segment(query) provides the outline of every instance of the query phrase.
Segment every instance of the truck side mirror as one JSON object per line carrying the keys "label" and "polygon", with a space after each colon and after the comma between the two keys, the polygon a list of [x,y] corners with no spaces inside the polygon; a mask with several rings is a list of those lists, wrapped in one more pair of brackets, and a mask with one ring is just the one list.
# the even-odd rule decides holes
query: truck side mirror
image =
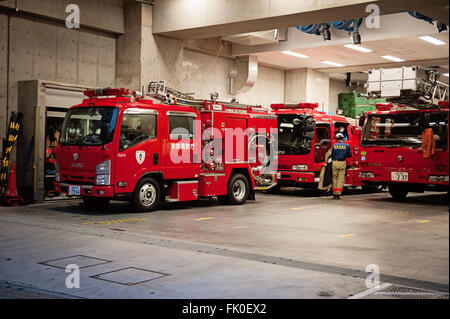
{"label": "truck side mirror", "polygon": [[358,123],[360,127],[363,127],[364,125],[366,115],[365,111],[364,114],[363,112],[359,118],[359,123]]}

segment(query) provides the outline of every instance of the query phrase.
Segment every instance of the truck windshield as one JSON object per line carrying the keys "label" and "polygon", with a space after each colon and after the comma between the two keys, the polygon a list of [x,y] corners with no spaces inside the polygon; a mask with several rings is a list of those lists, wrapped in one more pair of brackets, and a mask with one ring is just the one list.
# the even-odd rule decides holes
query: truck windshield
{"label": "truck windshield", "polygon": [[88,146],[103,145],[111,142],[113,137],[118,115],[118,109],[114,107],[79,107],[70,109],[67,113],[63,125],[60,141],[61,145],[84,145]]}
{"label": "truck windshield", "polygon": [[422,141],[421,134],[427,128],[432,128],[437,148],[443,148],[447,147],[447,137],[448,113],[444,112],[415,112],[411,113],[374,114],[368,116],[364,130],[361,145],[399,146],[404,146],[421,147]]}
{"label": "truck windshield", "polygon": [[312,117],[308,116],[292,114],[278,115],[278,155],[305,155],[311,153],[312,143],[314,136],[314,120]]}

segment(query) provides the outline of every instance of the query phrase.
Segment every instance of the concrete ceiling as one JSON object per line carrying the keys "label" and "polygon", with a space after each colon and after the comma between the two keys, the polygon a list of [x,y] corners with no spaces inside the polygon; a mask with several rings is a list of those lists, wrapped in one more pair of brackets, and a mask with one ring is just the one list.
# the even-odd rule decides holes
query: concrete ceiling
{"label": "concrete ceiling", "polygon": [[443,61],[448,60],[449,54],[449,33],[434,34],[433,37],[441,40],[447,43],[446,45],[437,46],[422,40],[418,37],[413,37],[382,40],[365,42],[361,45],[373,51],[368,53],[362,53],[346,47],[342,44],[291,50],[290,51],[303,54],[309,56],[309,58],[304,59],[286,55],[279,51],[262,52],[251,54],[257,57],[259,62],[279,68],[284,69],[310,68],[317,69],[335,69],[321,62],[326,60],[336,62],[348,66],[382,65],[391,62],[380,56],[389,55],[401,58],[406,61],[426,61],[430,60],[441,65]]}
{"label": "concrete ceiling", "polygon": [[[368,28],[364,22],[360,29],[362,40],[362,46],[373,51],[365,53],[346,48],[344,44],[351,44],[352,40],[346,31],[331,29],[332,36],[330,41],[323,41],[321,36],[306,34],[295,28],[289,28],[287,34],[287,40],[273,44],[248,46],[233,43],[232,52],[233,56],[250,55],[256,56],[261,64],[285,70],[304,68],[310,68],[331,74],[333,78],[343,79],[346,72],[353,72],[353,77],[358,77],[357,72],[366,72],[370,69],[380,67],[393,67],[406,65],[439,66],[442,73],[448,72],[449,58],[449,31],[438,33],[435,26],[422,20],[413,18],[406,13],[383,15],[380,20],[380,28]],[[445,42],[445,45],[435,45],[418,38],[424,35],[428,35]],[[381,58],[385,55],[392,55],[406,61],[397,63]],[[305,59],[283,54],[282,51],[290,51],[309,56]],[[345,65],[342,67],[335,67],[322,63],[322,61],[331,61]],[[362,73],[360,81],[364,81],[364,73]]]}
{"label": "concrete ceiling", "polygon": [[368,16],[371,11],[367,5],[377,5],[382,15],[401,12],[426,10],[428,15],[447,24],[449,19],[448,8],[448,0],[335,0],[317,1],[253,0],[155,0],[153,7],[153,33],[156,34],[185,40],[192,39],[219,37],[244,33],[262,31],[279,28],[286,28],[296,26],[301,21],[303,25],[331,21],[350,19]]}

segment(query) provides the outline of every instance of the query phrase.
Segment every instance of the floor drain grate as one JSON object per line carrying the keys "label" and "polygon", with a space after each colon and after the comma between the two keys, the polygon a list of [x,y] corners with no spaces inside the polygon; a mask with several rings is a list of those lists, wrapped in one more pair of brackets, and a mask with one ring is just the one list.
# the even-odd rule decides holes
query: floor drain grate
{"label": "floor drain grate", "polygon": [[64,269],[69,265],[73,264],[77,265],[80,269],[99,265],[109,263],[112,261],[93,257],[81,255],[74,255],[76,256],[62,257],[64,258],[55,259],[37,263],[40,264],[45,265],[57,268]]}
{"label": "floor drain grate", "polygon": [[443,293],[431,291],[417,289],[406,287],[395,286],[391,286],[383,291],[375,292],[374,295],[397,298],[402,299],[449,299],[449,293]]}
{"label": "floor drain grate", "polygon": [[164,277],[169,275],[169,274],[132,267],[121,269],[108,272],[96,275],[90,276],[92,278],[106,281],[120,284],[128,286],[131,286],[146,282]]}

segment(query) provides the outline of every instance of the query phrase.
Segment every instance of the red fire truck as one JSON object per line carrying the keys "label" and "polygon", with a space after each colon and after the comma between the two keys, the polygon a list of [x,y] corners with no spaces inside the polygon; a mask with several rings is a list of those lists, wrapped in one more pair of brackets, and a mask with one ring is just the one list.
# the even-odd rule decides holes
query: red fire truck
{"label": "red fire truck", "polygon": [[[409,192],[422,192],[426,190],[448,191],[449,179],[448,123],[449,119],[448,104],[448,84],[439,81],[440,75],[436,69],[429,69],[418,66],[402,67],[370,70],[366,87],[369,98],[385,97],[388,103],[377,104],[377,111],[368,113],[360,118],[359,125],[364,127],[361,140],[359,156],[360,168],[360,179],[367,184],[380,184],[388,187],[391,194],[395,199],[404,199]],[[435,143],[434,156],[426,145]]]}
{"label": "red fire truck", "polygon": [[[365,121],[361,142],[359,155],[360,165],[359,177],[365,184],[376,184],[388,186],[390,194],[396,199],[404,199],[409,192],[422,192],[426,190],[448,191],[449,181],[449,134],[448,123],[449,117],[448,100],[436,106],[423,109],[415,109],[400,105],[395,106],[391,103],[387,104],[377,104],[378,111],[368,113],[361,120],[361,124]],[[421,134],[425,128],[432,128],[435,142],[435,154],[428,158],[424,158]]]}
{"label": "red fire truck", "polygon": [[276,116],[268,110],[260,107],[193,99],[165,86],[165,82],[153,82],[148,86],[151,99],[125,89],[105,89],[85,91],[86,98],[81,104],[71,107],[66,115],[56,153],[56,190],[62,193],[81,196],[87,206],[97,207],[109,203],[109,199],[128,200],[139,211],[150,211],[156,209],[161,199],[170,202],[196,200],[203,197],[216,197],[231,204],[242,204],[248,199],[254,200],[256,188],[273,186],[276,182],[276,173],[270,168],[276,165],[276,139],[277,127]]}
{"label": "red fire truck", "polygon": [[337,132],[341,132],[344,136],[344,142],[351,146],[353,157],[347,160],[348,170],[347,168],[346,186],[363,186],[359,181],[357,163],[355,154],[358,152],[359,134],[355,129],[348,119],[342,116],[330,115],[324,112],[317,111],[318,103],[300,103],[298,104],[272,104],[271,106],[278,118],[278,171],[279,175],[278,182],[278,187],[288,186],[301,187],[316,188],[319,181],[320,171],[325,162],[325,155],[335,142],[335,136]]}

